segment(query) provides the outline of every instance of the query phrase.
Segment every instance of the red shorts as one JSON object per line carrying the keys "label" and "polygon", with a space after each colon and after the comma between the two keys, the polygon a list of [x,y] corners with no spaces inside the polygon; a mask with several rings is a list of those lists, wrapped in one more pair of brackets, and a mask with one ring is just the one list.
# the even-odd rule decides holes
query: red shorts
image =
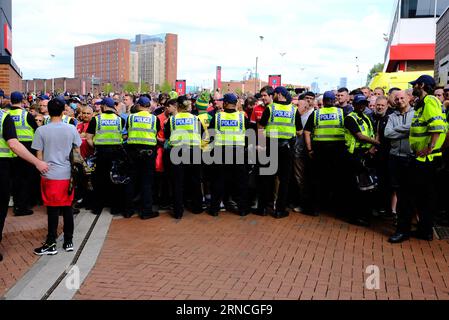
{"label": "red shorts", "polygon": [[70,180],[50,180],[43,177],[41,179],[41,193],[44,205],[51,207],[62,207],[71,206],[74,199],[74,190],[70,196],[68,192]]}

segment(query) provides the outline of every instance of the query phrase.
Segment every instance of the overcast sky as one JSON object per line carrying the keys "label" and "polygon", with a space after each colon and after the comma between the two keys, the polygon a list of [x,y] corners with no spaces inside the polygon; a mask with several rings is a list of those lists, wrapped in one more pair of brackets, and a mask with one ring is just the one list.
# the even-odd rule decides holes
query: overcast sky
{"label": "overcast sky", "polygon": [[[259,71],[263,79],[267,79],[269,74],[283,74],[283,82],[308,85],[317,79],[322,90],[338,86],[340,77],[348,77],[350,87],[360,86],[372,66],[379,62],[383,62],[386,45],[383,34],[389,32],[395,0],[316,0],[312,1],[298,0],[225,0],[221,1],[193,0],[148,1],[128,0],[124,1],[112,0],[13,0],[13,56],[24,75],[24,79],[62,77],[74,77],[74,46],[118,38],[133,39],[136,34],[175,33],[179,35],[178,67],[178,79],[187,79],[188,85],[209,85],[215,77],[215,67],[220,64],[223,68],[223,80],[241,80],[249,68],[254,70],[256,57],[260,57]],[[355,57],[359,57],[360,73],[357,73]],[[283,58],[280,53],[286,53]]]}

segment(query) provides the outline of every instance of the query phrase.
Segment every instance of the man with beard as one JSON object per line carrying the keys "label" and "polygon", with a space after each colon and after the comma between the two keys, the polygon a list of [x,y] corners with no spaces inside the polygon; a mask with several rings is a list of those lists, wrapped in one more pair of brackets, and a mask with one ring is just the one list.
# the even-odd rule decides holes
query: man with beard
{"label": "man with beard", "polygon": [[[442,162],[442,147],[445,141],[447,129],[447,125],[442,112],[441,102],[433,95],[435,88],[435,80],[430,76],[424,75],[411,83],[413,87],[413,95],[418,98],[418,102],[416,103],[415,114],[411,124],[409,141],[413,157],[410,167],[409,176],[409,181],[403,184],[410,189],[403,191],[404,196],[398,195],[399,221],[400,228],[397,233],[390,238],[390,242],[397,243],[403,242],[411,236],[422,240],[433,241],[433,221],[437,208],[437,192],[436,188],[437,176],[437,170],[440,166]],[[420,217],[417,230],[411,233],[411,228],[413,213],[416,207]]]}

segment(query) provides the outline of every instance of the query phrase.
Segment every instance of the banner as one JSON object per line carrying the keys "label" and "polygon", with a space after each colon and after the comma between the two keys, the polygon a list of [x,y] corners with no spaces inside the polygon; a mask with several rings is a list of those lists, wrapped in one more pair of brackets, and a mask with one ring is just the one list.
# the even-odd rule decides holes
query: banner
{"label": "banner", "polygon": [[269,85],[273,87],[273,89],[275,89],[280,86],[282,85],[281,80],[281,75],[270,75],[269,78]]}
{"label": "banner", "polygon": [[179,96],[185,95],[186,93],[186,80],[177,80],[176,83],[176,92],[177,92]]}
{"label": "banner", "polygon": [[9,23],[4,23],[4,31],[3,29],[4,37],[4,47],[6,52],[10,55],[12,55],[12,36],[11,29],[8,24]]}
{"label": "banner", "polygon": [[222,68],[221,66],[217,66],[216,75],[216,89],[220,91],[221,93],[222,85]]}

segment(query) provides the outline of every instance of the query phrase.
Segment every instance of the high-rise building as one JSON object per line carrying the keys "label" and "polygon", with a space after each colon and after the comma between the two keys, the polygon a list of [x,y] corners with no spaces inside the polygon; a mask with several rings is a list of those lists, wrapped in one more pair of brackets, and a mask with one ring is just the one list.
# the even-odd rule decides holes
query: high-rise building
{"label": "high-rise building", "polygon": [[174,88],[177,77],[178,36],[175,34],[167,34],[151,35],[144,35],[142,34],[136,35],[135,40],[131,44],[132,50],[138,52],[139,58],[139,81],[146,83],[152,86],[161,85],[166,81]]}
{"label": "high-rise building", "polygon": [[139,70],[138,59],[139,57],[138,52],[132,51],[130,53],[130,72],[129,81],[131,82],[138,83],[139,81]]}
{"label": "high-rise building", "polygon": [[138,69],[139,73],[138,80],[139,82],[149,84],[155,91],[155,87],[162,85],[165,79],[165,47],[163,43],[155,42],[144,42],[146,43],[136,45],[135,49],[138,54]]}
{"label": "high-rise building", "polygon": [[347,88],[348,84],[348,78],[344,77],[340,78],[340,83],[338,87],[339,89],[342,88]]}
{"label": "high-rise building", "polygon": [[320,91],[319,84],[317,82],[313,82],[311,85],[311,91],[315,93],[319,93]]}
{"label": "high-rise building", "polygon": [[118,39],[75,47],[75,78],[89,78],[94,77],[101,80],[125,82],[130,80],[130,41],[125,39]]}

